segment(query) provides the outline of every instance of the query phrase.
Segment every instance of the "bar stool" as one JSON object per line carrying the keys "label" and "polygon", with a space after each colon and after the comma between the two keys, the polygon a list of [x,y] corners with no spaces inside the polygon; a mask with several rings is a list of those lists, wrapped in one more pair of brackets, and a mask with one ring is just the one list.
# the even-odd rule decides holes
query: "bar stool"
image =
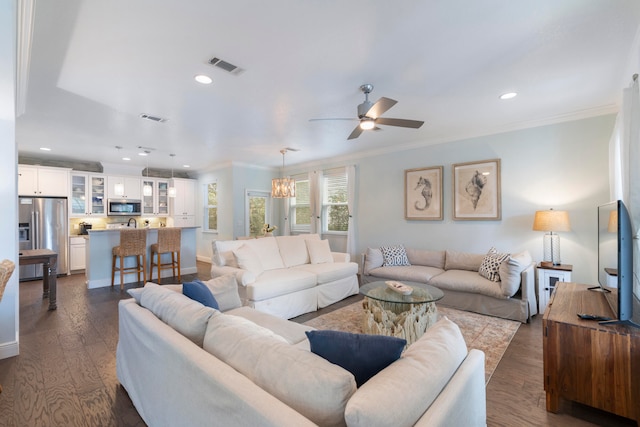
{"label": "bar stool", "polygon": [[[179,283],[181,281],[180,266],[181,228],[160,228],[158,231],[158,242],[151,245],[150,280],[151,282],[153,279],[153,269],[156,265],[158,273],[158,284],[161,284],[161,270],[166,269],[172,269],[174,278],[176,275],[176,267],[178,273],[177,275]],[[161,255],[165,253],[171,253],[171,262],[163,263],[161,261]],[[156,261],[154,264],[154,253],[156,256]]]}
{"label": "bar stool", "polygon": [[[140,282],[140,273],[143,273],[144,282],[146,282],[146,252],[147,248],[146,243],[147,229],[120,230],[120,245],[112,248],[112,268],[111,287],[114,286],[115,271],[120,270],[120,289],[123,290],[124,286],[124,274],[137,273],[137,278]],[[124,267],[124,263],[125,257],[136,256],[136,266],[132,267]],[[119,267],[116,266],[116,261],[119,257]]]}

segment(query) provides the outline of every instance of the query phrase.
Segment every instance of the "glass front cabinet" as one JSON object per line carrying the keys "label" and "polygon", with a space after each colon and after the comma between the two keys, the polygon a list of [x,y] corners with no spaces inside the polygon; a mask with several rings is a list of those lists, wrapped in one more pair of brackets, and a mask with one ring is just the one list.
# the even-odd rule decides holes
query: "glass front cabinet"
{"label": "glass front cabinet", "polygon": [[[168,206],[168,193],[169,181],[165,179],[149,178],[142,178],[143,193],[142,214],[144,216],[168,216],[169,209]],[[151,193],[145,190],[145,186],[151,187]]]}
{"label": "glass front cabinet", "polygon": [[106,182],[105,176],[101,175],[85,174],[79,174],[73,173],[71,176],[71,192],[70,217],[78,217],[93,216],[102,217],[106,216],[105,186]]}

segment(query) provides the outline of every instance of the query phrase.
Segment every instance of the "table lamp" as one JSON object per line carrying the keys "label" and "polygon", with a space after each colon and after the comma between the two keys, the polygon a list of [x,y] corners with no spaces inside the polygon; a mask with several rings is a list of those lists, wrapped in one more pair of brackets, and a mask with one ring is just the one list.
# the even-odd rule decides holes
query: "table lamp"
{"label": "table lamp", "polygon": [[560,246],[559,235],[554,233],[554,231],[570,231],[570,223],[567,211],[558,211],[551,209],[550,210],[536,211],[533,226],[533,231],[546,231],[543,242],[543,252],[544,256],[542,266],[560,265]]}

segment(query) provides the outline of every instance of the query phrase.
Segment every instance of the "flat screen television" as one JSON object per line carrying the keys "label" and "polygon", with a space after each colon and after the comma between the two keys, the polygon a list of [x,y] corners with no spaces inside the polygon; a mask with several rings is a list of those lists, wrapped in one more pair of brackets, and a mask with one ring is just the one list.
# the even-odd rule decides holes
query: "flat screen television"
{"label": "flat screen television", "polygon": [[600,287],[605,293],[606,298],[615,316],[614,320],[601,322],[610,324],[623,323],[640,328],[640,293],[639,288],[635,283],[633,268],[633,239],[634,233],[629,214],[623,202],[619,200],[598,206],[598,279]]}

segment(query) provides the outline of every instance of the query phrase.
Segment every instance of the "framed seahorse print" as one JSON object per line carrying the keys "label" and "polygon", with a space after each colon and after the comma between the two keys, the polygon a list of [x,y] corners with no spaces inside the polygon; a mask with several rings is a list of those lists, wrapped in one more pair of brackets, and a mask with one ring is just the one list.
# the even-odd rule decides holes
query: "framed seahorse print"
{"label": "framed seahorse print", "polygon": [[491,159],[482,161],[462,163],[452,165],[453,179],[453,220],[501,220],[501,192],[500,159]]}
{"label": "framed seahorse print", "polygon": [[405,219],[410,220],[443,220],[443,166],[411,169],[405,170]]}

